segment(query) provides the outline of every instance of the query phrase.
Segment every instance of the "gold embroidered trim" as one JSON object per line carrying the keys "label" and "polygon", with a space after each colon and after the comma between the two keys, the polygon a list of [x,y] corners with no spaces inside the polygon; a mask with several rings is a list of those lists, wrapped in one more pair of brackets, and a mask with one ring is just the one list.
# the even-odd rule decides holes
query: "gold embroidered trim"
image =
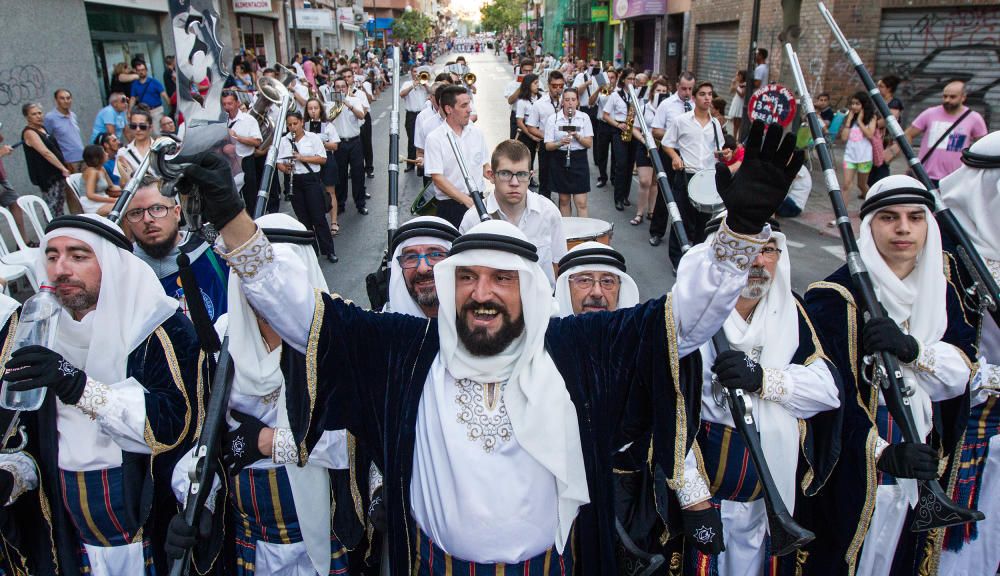
{"label": "gold embroidered trim", "polygon": [[875,446],[879,436],[875,428],[869,431],[866,443],[865,457],[866,461],[866,493],[865,502],[859,520],[859,525],[848,547],[845,557],[848,567],[848,576],[854,576],[857,567],[856,563],[859,552],[869,528],[875,506],[875,494],[877,487],[877,481],[875,465]]}
{"label": "gold embroidered trim", "polygon": [[[55,569],[55,573],[59,575],[59,562],[53,532],[53,524],[52,509],[47,497],[43,482],[42,475],[39,473],[38,484],[38,491],[40,506],[40,510],[45,520],[48,527],[51,557]],[[41,470],[33,457],[29,454],[29,458],[31,458],[37,470]]]}
{"label": "gold embroidered trim", "polygon": [[350,491],[351,491],[355,512],[359,521],[363,526],[365,523],[364,513],[362,509],[362,499],[357,482],[357,473],[356,468],[358,464],[356,461],[356,438],[351,432],[346,432],[347,441]]}
{"label": "gold embroidered trim", "polygon": [[197,369],[196,389],[197,403],[197,413],[196,428],[194,438],[200,438],[205,417],[204,382],[204,370],[207,357],[203,350],[199,350]]}
{"label": "gold embroidered trim", "polygon": [[958,300],[960,304],[959,308],[963,316],[963,321],[971,327],[974,326],[969,320],[966,314],[965,300],[963,297],[966,291],[959,287],[953,279],[952,267],[957,268],[958,264],[949,252],[943,250],[943,263],[944,273],[947,282],[955,292]]}
{"label": "gold embroidered trim", "polygon": [[455,402],[459,409],[456,418],[457,422],[466,426],[468,440],[480,444],[485,453],[492,453],[502,444],[511,440],[515,436],[506,406],[503,400],[503,389],[506,382],[481,383],[468,379],[456,379],[455,384]]}
{"label": "gold embroidered trim", "polygon": [[82,394],[75,406],[94,421],[99,420],[101,410],[107,406],[110,387],[105,384],[88,377]]}
{"label": "gold embroidered trim", "polygon": [[741,271],[746,271],[750,266],[763,246],[767,243],[768,239],[761,239],[736,233],[729,229],[724,220],[712,242],[712,248],[716,260],[720,262],[728,262]]}
{"label": "gold embroidered trim", "polygon": [[796,306],[800,315],[805,321],[810,331],[810,338],[815,350],[801,365],[808,366],[816,360],[819,359],[829,360],[828,356],[826,355],[816,331],[805,309],[799,300],[795,299]]}
{"label": "gold embroidered trim", "polygon": [[783,404],[789,394],[789,391],[785,384],[785,374],[783,369],[763,367],[763,383],[759,395],[761,399],[771,401],[779,404]]}
{"label": "gold embroidered trim", "polygon": [[317,361],[318,348],[325,308],[325,304],[322,291],[315,289],[314,294],[315,302],[313,318],[311,324],[306,349],[306,371],[307,389],[309,397],[309,407],[305,433],[299,447],[299,463],[303,466],[308,463],[309,456],[305,438],[310,429],[315,408],[317,393],[317,376],[318,372]]}
{"label": "gold embroidered trim", "polygon": [[161,443],[157,440],[147,417],[145,424],[144,438],[146,443],[152,450],[152,455],[155,456],[177,447],[182,441],[186,440],[191,422],[191,404],[185,388],[181,371],[171,342],[161,325],[154,330],[154,334],[160,343],[172,378],[175,385],[181,393],[185,403],[185,423],[175,442],[168,444]]}
{"label": "gold embroidered trim", "polygon": [[293,435],[290,429],[282,427],[273,428],[272,447],[272,462],[276,464],[297,464],[298,453]]}
{"label": "gold embroidered trim", "polygon": [[270,263],[274,260],[273,247],[258,227],[252,236],[240,246],[229,252],[225,252],[221,236],[216,240],[215,250],[237,274],[242,281],[254,278],[266,264]]}
{"label": "gold embroidered trim", "polygon": [[[667,339],[666,343],[677,406],[676,405],[677,420],[675,429],[674,452],[674,465],[673,476],[667,479],[668,486],[675,491],[681,487],[684,477],[684,465],[687,429],[686,401],[680,389],[680,380],[679,363],[676,327],[672,310],[672,294],[667,294],[664,306]],[[725,227],[724,222],[720,232]]]}
{"label": "gold embroidered trim", "polygon": [[931,374],[935,374],[936,362],[936,349],[932,346],[927,347],[920,345],[920,352],[915,362],[915,368],[919,371]]}
{"label": "gold embroidered trim", "polygon": [[17,311],[14,311],[8,321],[8,332],[1,351],[0,352],[0,371],[4,368],[11,352],[12,347],[17,326],[19,322],[19,316]]}
{"label": "gold embroidered trim", "polygon": [[24,480],[21,469],[13,462],[0,461],[0,469],[9,473],[13,477],[14,485],[7,501],[2,505],[6,506],[11,504],[19,498],[23,494],[28,491],[28,487]]}

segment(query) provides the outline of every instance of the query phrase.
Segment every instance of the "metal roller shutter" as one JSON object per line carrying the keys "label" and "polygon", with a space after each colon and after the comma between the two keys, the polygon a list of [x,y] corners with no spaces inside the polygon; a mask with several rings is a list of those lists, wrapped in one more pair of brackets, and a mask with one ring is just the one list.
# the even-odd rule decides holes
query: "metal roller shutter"
{"label": "metal roller shutter", "polygon": [[695,73],[698,81],[711,81],[719,94],[726,94],[730,81],[737,71],[738,65],[737,41],[739,30],[739,21],[705,24],[696,26],[696,64]]}
{"label": "metal roller shutter", "polygon": [[1000,8],[992,6],[971,8],[962,7],[912,10],[908,9],[886,10],[882,12],[876,56],[875,79],[892,73],[903,80],[897,94],[906,107],[904,120],[911,121],[924,109],[940,104],[943,86],[951,79],[961,79],[967,82],[968,104],[983,115],[988,124],[995,124],[1000,117]]}

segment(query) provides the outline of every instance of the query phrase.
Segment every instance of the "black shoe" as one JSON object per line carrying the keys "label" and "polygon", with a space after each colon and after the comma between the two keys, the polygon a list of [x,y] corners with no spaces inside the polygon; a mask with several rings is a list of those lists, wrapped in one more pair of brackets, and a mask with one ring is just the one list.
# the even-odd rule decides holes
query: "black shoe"
{"label": "black shoe", "polygon": [[369,192],[365,192],[365,197],[366,199],[371,198],[371,193]]}
{"label": "black shoe", "polygon": [[607,184],[607,179],[598,179],[596,186],[598,188],[604,188]]}
{"label": "black shoe", "polygon": [[662,241],[662,236],[656,235],[654,235],[649,238],[649,243],[650,245],[655,247],[660,245]]}
{"label": "black shoe", "polygon": [[630,201],[627,199],[626,198],[623,202],[624,206],[629,207],[632,205]]}
{"label": "black shoe", "polygon": [[622,211],[624,210],[624,206],[623,202],[619,201],[615,201],[615,207],[617,211]]}
{"label": "black shoe", "polygon": [[331,263],[335,263],[339,262],[339,258],[334,254],[328,254],[326,257],[327,261]]}
{"label": "black shoe", "polygon": [[370,172],[366,175],[368,179],[374,179],[375,177],[375,176],[374,172]]}
{"label": "black shoe", "polygon": [[368,215],[369,214],[369,210],[365,207],[360,207],[358,210],[360,214],[364,215]]}

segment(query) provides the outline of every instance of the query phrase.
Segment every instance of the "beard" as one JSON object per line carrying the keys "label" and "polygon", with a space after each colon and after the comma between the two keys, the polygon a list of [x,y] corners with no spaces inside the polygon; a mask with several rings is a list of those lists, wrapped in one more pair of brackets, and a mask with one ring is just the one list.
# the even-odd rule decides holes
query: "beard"
{"label": "beard", "polygon": [[955,104],[948,102],[943,102],[942,105],[945,111],[951,114],[955,113],[957,111],[961,108],[961,104]]}
{"label": "beard", "polygon": [[158,260],[167,256],[174,248],[177,242],[177,236],[169,237],[159,242],[151,243],[146,242],[140,239],[136,235],[136,242],[144,252],[152,258]]}
{"label": "beard", "polygon": [[[509,313],[505,306],[497,302],[477,303],[471,300],[463,306],[456,319],[457,334],[460,341],[473,356],[493,356],[503,351],[517,338],[523,333],[525,327],[523,314],[515,320],[511,320]],[[500,328],[494,335],[489,335],[485,327],[471,329],[464,319],[468,313],[476,309],[494,310],[501,317],[502,323]]]}
{"label": "beard", "polygon": [[[79,312],[88,310],[94,307],[98,300],[98,294],[88,291],[82,283],[72,282],[58,282],[57,280],[56,285],[57,290],[56,295],[61,305],[68,310],[72,312]],[[81,288],[79,292],[69,295],[62,295],[58,293],[58,288],[63,285],[67,285]]]}
{"label": "beard", "polygon": [[439,302],[435,287],[427,291],[419,291],[414,287],[417,283],[429,280],[434,282],[434,275],[432,270],[426,273],[415,275],[406,285],[409,294],[418,305],[424,308],[436,308]]}
{"label": "beard", "polygon": [[755,266],[751,267],[747,283],[740,292],[740,297],[751,300],[760,300],[768,291],[772,282],[772,277],[765,268]]}

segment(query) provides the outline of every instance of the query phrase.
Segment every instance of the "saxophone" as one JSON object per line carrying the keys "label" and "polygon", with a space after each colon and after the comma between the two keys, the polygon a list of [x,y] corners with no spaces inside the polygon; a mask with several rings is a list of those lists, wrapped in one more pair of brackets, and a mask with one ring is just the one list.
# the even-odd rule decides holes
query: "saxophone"
{"label": "saxophone", "polygon": [[623,131],[621,135],[621,140],[626,143],[630,143],[633,138],[633,128],[635,120],[636,110],[636,105],[632,104],[628,106],[627,116],[625,120],[626,130]]}

